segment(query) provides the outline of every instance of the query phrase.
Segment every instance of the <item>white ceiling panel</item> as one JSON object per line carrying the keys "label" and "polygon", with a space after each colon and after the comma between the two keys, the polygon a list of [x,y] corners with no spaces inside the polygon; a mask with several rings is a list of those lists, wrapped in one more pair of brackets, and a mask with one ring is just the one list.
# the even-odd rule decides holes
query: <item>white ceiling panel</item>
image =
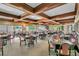
{"label": "white ceiling panel", "polygon": [[41,4],[42,3],[25,3],[28,5],[34,8]]}
{"label": "white ceiling panel", "polygon": [[23,14],[24,12],[20,10],[6,5],[2,3],[0,3],[0,12],[3,12],[15,15],[19,16]]}
{"label": "white ceiling panel", "polygon": [[53,16],[62,14],[74,11],[75,9],[75,4],[73,3],[67,3],[69,4],[65,4],[59,7],[52,9],[49,10],[44,12],[44,14],[48,15],[49,16]]}

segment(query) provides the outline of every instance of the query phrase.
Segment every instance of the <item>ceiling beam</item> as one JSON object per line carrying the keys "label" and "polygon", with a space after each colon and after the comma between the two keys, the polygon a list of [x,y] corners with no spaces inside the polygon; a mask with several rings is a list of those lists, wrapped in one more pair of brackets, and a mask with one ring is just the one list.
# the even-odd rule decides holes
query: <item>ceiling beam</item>
{"label": "ceiling beam", "polygon": [[75,23],[78,23],[79,19],[78,21],[79,13],[79,3],[76,3],[75,6],[76,15],[75,19]]}
{"label": "ceiling beam", "polygon": [[38,14],[48,10],[53,9],[60,6],[66,4],[64,3],[43,3],[41,4],[34,9],[34,13]]}
{"label": "ceiling beam", "polygon": [[70,23],[68,22],[74,22],[74,20],[70,20],[66,21],[59,21],[57,22],[64,23],[68,23],[66,22]]}
{"label": "ceiling beam", "polygon": [[38,21],[38,20],[26,18],[26,19],[23,20],[30,21],[36,21],[34,22]]}
{"label": "ceiling beam", "polygon": [[75,20],[75,18],[69,18],[71,19],[66,19],[58,20],[54,20],[57,22],[71,22]]}
{"label": "ceiling beam", "polygon": [[20,16],[18,16],[6,13],[2,12],[0,12],[0,15],[3,16],[15,18],[20,18]]}
{"label": "ceiling beam", "polygon": [[71,16],[75,16],[76,14],[76,12],[74,11],[72,12],[66,13],[59,15],[53,16],[49,18],[51,19],[62,18]]}
{"label": "ceiling beam", "polygon": [[59,22],[62,24],[73,23],[74,23],[74,20],[66,22]]}
{"label": "ceiling beam", "polygon": [[8,19],[0,18],[0,21],[13,21],[13,19]]}
{"label": "ceiling beam", "polygon": [[49,19],[50,17],[47,15],[43,13],[39,13],[41,14],[37,14],[39,15]]}
{"label": "ceiling beam", "polygon": [[74,23],[74,20],[70,20],[72,21],[67,21],[59,22],[62,24],[73,23]]}
{"label": "ceiling beam", "polygon": [[78,7],[78,3],[75,3],[75,11],[77,15]]}
{"label": "ceiling beam", "polygon": [[[39,23],[42,22],[40,23],[44,22],[44,21],[40,21],[40,19],[38,20],[31,19],[25,18],[27,19],[23,19],[30,22],[32,21],[36,23]],[[59,24],[61,23],[51,20],[53,21],[49,21],[55,24]],[[46,22],[44,23],[49,23],[47,22],[45,21]]]}

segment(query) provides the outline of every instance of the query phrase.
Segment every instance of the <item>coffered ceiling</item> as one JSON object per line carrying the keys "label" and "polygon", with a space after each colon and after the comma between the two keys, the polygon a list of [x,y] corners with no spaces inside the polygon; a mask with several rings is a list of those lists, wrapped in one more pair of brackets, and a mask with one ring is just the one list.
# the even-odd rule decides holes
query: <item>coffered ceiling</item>
{"label": "coffered ceiling", "polygon": [[9,19],[7,18],[14,19],[18,20],[16,19],[18,19],[23,22],[23,19],[25,23],[27,20],[31,20],[29,22],[32,20],[37,20],[38,21],[43,20],[47,20],[45,19],[50,20],[54,23],[51,24],[55,23],[53,24],[62,24],[74,22],[76,13],[76,4],[74,3],[0,3],[0,15],[1,16],[5,16],[0,19],[4,18],[5,19],[5,17],[7,17],[6,19]]}

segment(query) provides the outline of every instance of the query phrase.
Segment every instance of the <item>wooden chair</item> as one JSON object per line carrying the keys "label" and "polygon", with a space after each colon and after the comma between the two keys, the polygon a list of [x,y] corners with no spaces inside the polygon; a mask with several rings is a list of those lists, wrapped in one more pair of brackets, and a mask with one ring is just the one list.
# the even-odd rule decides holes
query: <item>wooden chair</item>
{"label": "wooden chair", "polygon": [[62,56],[69,56],[70,55],[69,44],[65,43],[64,42],[61,46],[61,48],[59,50],[59,55]]}

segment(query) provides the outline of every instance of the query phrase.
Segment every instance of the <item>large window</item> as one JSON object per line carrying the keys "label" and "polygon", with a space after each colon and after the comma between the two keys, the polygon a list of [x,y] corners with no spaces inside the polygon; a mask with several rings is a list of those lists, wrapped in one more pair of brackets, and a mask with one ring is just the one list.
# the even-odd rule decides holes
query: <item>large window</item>
{"label": "large window", "polygon": [[9,25],[0,25],[0,32],[5,32],[6,33],[10,32],[13,33],[14,31],[14,30],[13,26]]}
{"label": "large window", "polygon": [[49,25],[49,29],[52,30],[61,30],[59,31],[64,30],[64,26],[60,25]]}

